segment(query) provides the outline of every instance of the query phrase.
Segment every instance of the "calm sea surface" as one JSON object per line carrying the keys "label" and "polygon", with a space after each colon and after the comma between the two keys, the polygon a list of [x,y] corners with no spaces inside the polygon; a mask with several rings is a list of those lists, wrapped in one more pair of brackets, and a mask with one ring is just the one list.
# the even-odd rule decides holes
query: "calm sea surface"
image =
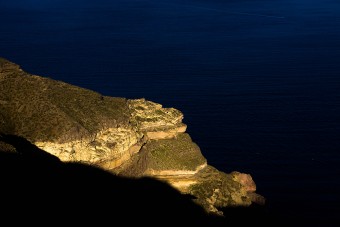
{"label": "calm sea surface", "polygon": [[336,0],[129,0],[68,1],[64,0],[0,0],[0,55],[21,65],[23,69],[31,73],[49,77],[94,90],[105,95],[132,98],[143,98],[160,103],[165,107],[175,107],[184,113],[184,121],[192,138],[199,146],[210,164],[225,172],[238,171],[251,174],[257,185],[257,191],[266,197],[268,206],[284,218],[297,216],[309,222],[305,226],[340,226],[340,16],[340,1]]}

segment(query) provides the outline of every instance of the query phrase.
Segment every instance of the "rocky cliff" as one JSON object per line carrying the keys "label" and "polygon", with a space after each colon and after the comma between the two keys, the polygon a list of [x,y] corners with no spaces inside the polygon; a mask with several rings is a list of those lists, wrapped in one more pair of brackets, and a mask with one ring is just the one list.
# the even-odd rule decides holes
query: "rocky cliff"
{"label": "rocky cliff", "polygon": [[[184,194],[192,195],[195,202],[201,206],[209,213],[223,215],[220,208],[234,206],[247,207],[254,203],[264,204],[264,198],[256,193],[256,185],[249,174],[236,172],[228,173],[221,172],[209,164],[202,154],[198,145],[190,139],[190,135],[186,133],[186,126],[182,121],[184,116],[179,110],[172,108],[165,108],[160,104],[143,99],[129,99],[104,96],[96,92],[44,77],[28,74],[17,65],[5,59],[0,58],[0,133],[4,135],[14,135],[22,137],[46,152],[57,157],[63,162],[84,163],[100,168],[120,176],[135,178],[152,177],[169,184]],[[2,147],[11,147],[2,142]]]}

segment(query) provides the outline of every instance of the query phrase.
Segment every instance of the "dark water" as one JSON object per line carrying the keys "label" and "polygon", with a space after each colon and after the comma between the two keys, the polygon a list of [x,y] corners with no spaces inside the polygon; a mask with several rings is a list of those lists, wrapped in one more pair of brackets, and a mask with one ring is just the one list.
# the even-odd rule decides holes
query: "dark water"
{"label": "dark water", "polygon": [[340,55],[340,2],[336,0],[195,0],[106,0],[88,1],[0,0],[0,55],[19,64],[28,72],[60,80],[97,91],[105,95],[132,98],[145,98],[182,111],[190,134],[210,164],[225,172],[238,171],[251,174],[257,185],[258,192],[267,198],[268,207],[284,218],[298,217],[306,222],[298,226],[340,226]]}

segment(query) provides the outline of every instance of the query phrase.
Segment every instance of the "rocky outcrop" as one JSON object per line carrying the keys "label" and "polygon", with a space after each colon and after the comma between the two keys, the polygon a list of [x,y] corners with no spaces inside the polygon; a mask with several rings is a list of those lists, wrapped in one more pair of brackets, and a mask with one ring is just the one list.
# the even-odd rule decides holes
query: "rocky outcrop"
{"label": "rocky outcrop", "polygon": [[[165,108],[160,104],[143,99],[128,99],[117,97],[107,97],[95,92],[58,81],[25,73],[19,66],[4,59],[0,59],[0,133],[17,135],[25,138],[41,149],[57,157],[64,162],[81,162],[102,168],[117,175],[134,178],[152,177],[168,183],[184,194],[189,194],[195,197],[194,201],[204,207],[207,212],[223,215],[219,208],[231,206],[249,206],[253,203],[264,203],[264,198],[256,193],[256,186],[250,175],[237,172],[224,173],[209,165],[198,145],[191,140],[190,135],[186,133],[187,126],[183,122],[183,114],[175,108]],[[8,145],[0,144],[3,148]]]}
{"label": "rocky outcrop", "polygon": [[63,161],[75,161],[89,163],[97,163],[114,160],[116,164],[112,164],[112,168],[119,166],[119,163],[126,160],[140,149],[142,145],[141,134],[139,134],[130,127],[123,128],[119,127],[115,128],[108,128],[100,131],[93,136],[79,140],[75,140],[63,143],[37,141],[35,144],[40,148],[58,157]]}
{"label": "rocky outcrop", "polygon": [[133,100],[128,100],[128,103],[131,114],[130,122],[142,132],[150,139],[165,139],[172,138],[181,133],[185,132],[187,126],[182,122],[183,118],[183,114],[179,110],[172,108],[163,108],[161,104],[156,103],[142,99],[135,99]]}

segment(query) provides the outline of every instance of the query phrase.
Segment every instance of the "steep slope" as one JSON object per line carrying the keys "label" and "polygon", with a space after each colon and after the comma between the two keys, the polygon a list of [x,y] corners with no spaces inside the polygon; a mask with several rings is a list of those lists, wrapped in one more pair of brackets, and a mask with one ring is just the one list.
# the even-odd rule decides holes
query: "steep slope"
{"label": "steep slope", "polygon": [[[189,134],[185,133],[187,127],[182,121],[184,116],[179,110],[172,108],[163,108],[161,104],[143,99],[130,100],[125,98],[104,96],[96,92],[51,79],[30,74],[24,71],[17,65],[5,59],[0,59],[0,132],[4,135],[16,135],[26,139],[41,149],[57,157],[64,162],[75,162],[88,164],[109,171],[115,175],[133,178],[152,177],[168,183],[182,193],[194,196],[194,201],[203,207],[207,212],[222,215],[220,208],[232,206],[249,206],[254,203],[264,204],[264,198],[256,193],[256,186],[250,175],[236,172],[226,174],[209,165],[202,154],[198,145],[192,141]],[[5,147],[9,145],[0,145]]]}

